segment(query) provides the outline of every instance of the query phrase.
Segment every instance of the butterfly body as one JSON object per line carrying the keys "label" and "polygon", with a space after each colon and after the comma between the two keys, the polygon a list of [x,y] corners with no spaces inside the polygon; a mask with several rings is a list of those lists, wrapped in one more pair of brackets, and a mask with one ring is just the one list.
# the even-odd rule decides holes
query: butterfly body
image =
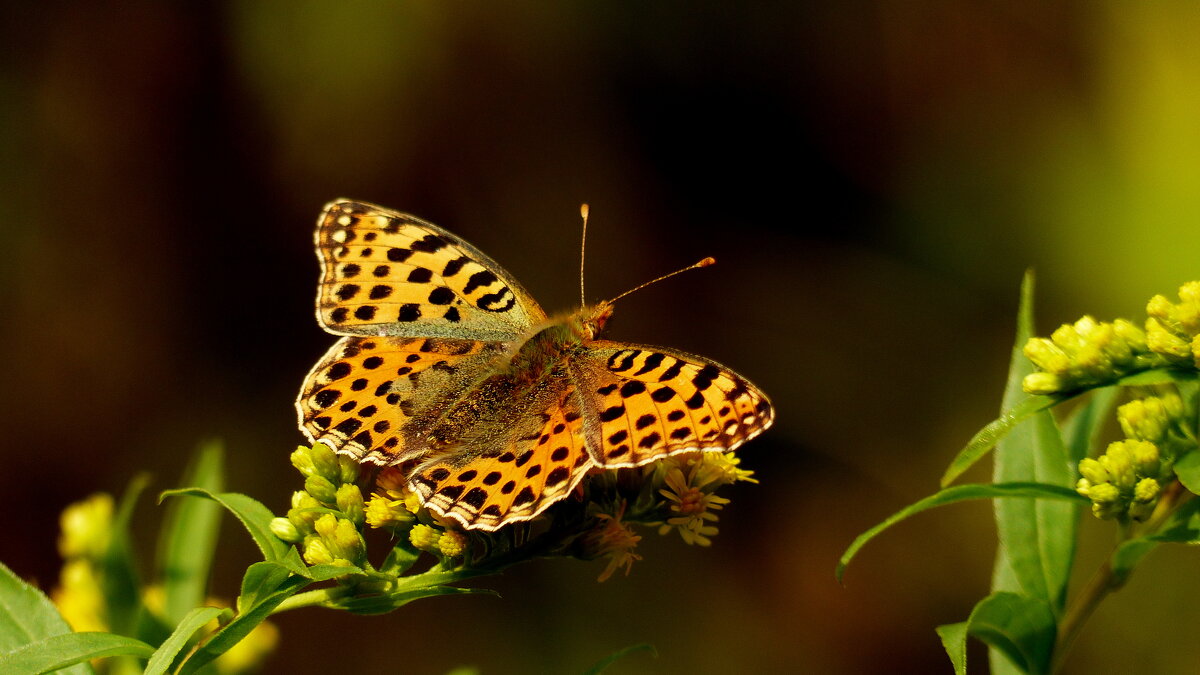
{"label": "butterfly body", "polygon": [[345,335],[311,371],[296,403],[301,427],[310,438],[368,463],[399,466],[427,507],[470,528],[492,529],[532,517],[569,493],[591,469],[636,466],[676,452],[731,449],[768,428],[774,414],[765,396],[737,374],[707,359],[657,347],[645,347],[597,339],[613,310],[606,301],[551,320],[511,276],[477,249],[435,225],[381,207],[343,200],[329,204],[318,225],[317,242],[323,273],[317,304],[318,319],[328,331]]}

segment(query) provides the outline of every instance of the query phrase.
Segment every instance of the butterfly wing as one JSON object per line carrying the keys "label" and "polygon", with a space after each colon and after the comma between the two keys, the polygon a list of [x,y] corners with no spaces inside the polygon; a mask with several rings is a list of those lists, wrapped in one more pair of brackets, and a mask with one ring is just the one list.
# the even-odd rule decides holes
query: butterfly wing
{"label": "butterfly wing", "polygon": [[349,455],[361,461],[384,465],[402,462],[426,451],[425,439],[420,438],[421,420],[461,394],[462,390],[485,374],[495,357],[506,349],[506,344],[442,338],[346,337],[336,343],[309,373],[296,403],[301,428],[311,441],[326,443],[340,453]]}
{"label": "butterfly wing", "polygon": [[524,288],[493,260],[473,246],[436,225],[409,215],[366,203],[340,200],[328,204],[319,220],[315,238],[322,269],[317,302],[317,319],[327,331],[340,335],[422,337],[447,337],[487,341],[510,341],[547,316]]}
{"label": "butterfly wing", "polygon": [[707,359],[673,350],[598,340],[590,343],[587,357],[575,363],[575,379],[579,384],[583,411],[594,439],[592,459],[597,465],[607,468],[637,466],[671,454],[698,450],[730,451],[766,430],[773,423],[774,411],[767,397],[759,389],[733,371]]}
{"label": "butterfly wing", "polygon": [[456,447],[457,452],[437,455],[421,464],[412,472],[409,485],[421,498],[425,506],[441,515],[453,518],[465,527],[494,530],[508,523],[531,519],[570,493],[592,466],[586,446],[583,420],[574,386],[559,378],[558,388],[547,395],[535,395],[517,403],[508,418],[511,422],[502,433],[487,432],[489,442]]}

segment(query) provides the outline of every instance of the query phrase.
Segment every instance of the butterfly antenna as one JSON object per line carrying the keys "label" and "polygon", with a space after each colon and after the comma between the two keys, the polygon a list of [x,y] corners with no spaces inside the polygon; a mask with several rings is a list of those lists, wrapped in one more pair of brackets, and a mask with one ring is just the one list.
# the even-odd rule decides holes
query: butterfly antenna
{"label": "butterfly antenna", "polygon": [[676,275],[690,270],[709,266],[716,263],[715,258],[710,256],[703,259],[687,267],[672,272],[642,284],[619,295],[609,301],[610,304],[634,292],[642,289],[648,286]]}
{"label": "butterfly antenna", "polygon": [[586,247],[586,234],[589,211],[588,204],[585,203],[580,206],[580,212],[583,222],[581,242],[580,267],[581,308],[586,307],[586,298],[584,290],[584,263]]}

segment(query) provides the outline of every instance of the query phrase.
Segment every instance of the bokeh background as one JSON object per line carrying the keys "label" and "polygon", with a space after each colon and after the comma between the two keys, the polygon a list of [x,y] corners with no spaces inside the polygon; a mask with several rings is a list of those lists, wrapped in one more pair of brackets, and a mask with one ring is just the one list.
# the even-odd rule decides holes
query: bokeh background
{"label": "bokeh background", "polygon": [[[403,209],[454,230],[500,261],[550,310],[575,304],[580,202],[593,205],[587,286],[597,300],[712,253],[720,263],[622,300],[609,336],[702,353],[738,369],[774,397],[779,423],[741,453],[763,483],[734,487],[715,544],[708,551],[648,533],[631,576],[596,584],[601,565],[544,560],[490,581],[504,596],[429,599],[382,618],[309,610],[279,617],[283,643],[266,672],[442,672],[467,663],[490,673],[577,672],[623,646],[648,641],[660,656],[632,655],[612,673],[855,673],[950,672],[932,627],[964,619],[987,588],[995,543],[987,504],[961,506],[917,518],[870,545],[839,587],[833,565],[854,535],[933,489],[944,465],[999,404],[1022,270],[1037,269],[1040,330],[1082,315],[1140,317],[1145,300],[1200,276],[1200,12],[1193,3],[890,2],[800,3],[413,3],[273,1],[184,2],[55,0],[4,4],[0,77],[0,351],[4,356],[0,560],[47,588],[57,578],[56,521],[60,508],[97,490],[120,492],[136,471],[151,471],[155,490],[174,486],[196,444],[220,436],[229,447],[230,485],[281,510],[299,481],[286,456],[300,440],[291,403],[306,371],[334,339],[317,328],[312,310],[317,270],[310,234],[321,205],[341,195]],[[1073,672],[1184,672],[1200,659],[1194,635],[1198,554],[1184,549],[1158,551],[1094,618],[1069,664]],[[230,597],[255,550],[235,523],[226,521],[213,592]],[[1079,565],[1084,574],[1102,557],[1112,533],[1089,522]],[[159,508],[146,499],[138,516],[148,556]]]}

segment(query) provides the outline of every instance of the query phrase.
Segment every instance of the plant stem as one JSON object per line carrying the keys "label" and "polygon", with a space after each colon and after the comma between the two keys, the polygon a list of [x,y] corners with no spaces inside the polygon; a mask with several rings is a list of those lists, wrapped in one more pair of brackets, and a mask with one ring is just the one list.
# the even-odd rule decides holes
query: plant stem
{"label": "plant stem", "polygon": [[[1083,625],[1106,596],[1119,588],[1127,581],[1128,575],[1122,580],[1118,580],[1113,573],[1110,556],[1095,573],[1073,602],[1059,624],[1050,671],[1052,675],[1060,670]],[[1178,507],[1185,492],[1181,484],[1176,480],[1164,492],[1154,512],[1140,529],[1139,536],[1145,536],[1157,532]],[[1129,522],[1121,523],[1118,545],[1132,537],[1133,533]]]}
{"label": "plant stem", "polygon": [[270,614],[275,614],[292,609],[303,607],[320,605],[326,602],[344,597],[351,592],[351,588],[339,586],[334,586],[296,594],[282,601]]}
{"label": "plant stem", "polygon": [[1058,628],[1050,670],[1051,674],[1058,673],[1083,625],[1103,599],[1118,586],[1112,573],[1111,560],[1106,560],[1104,564],[1098,569],[1071,605]]}

